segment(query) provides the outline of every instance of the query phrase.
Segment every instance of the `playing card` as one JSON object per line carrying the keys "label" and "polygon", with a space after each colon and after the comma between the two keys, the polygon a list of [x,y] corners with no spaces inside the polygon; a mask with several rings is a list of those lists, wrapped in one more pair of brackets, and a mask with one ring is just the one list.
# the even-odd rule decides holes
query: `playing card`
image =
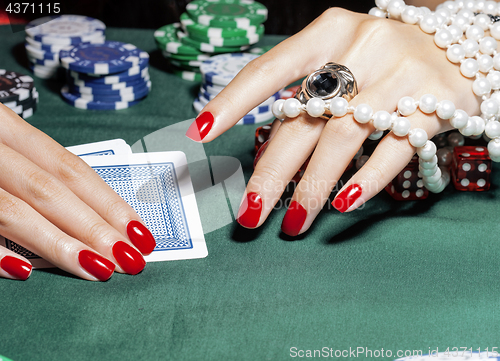
{"label": "playing card", "polygon": [[116,139],[112,140],[98,142],[80,145],[67,147],[66,149],[74,154],[82,157],[85,156],[98,156],[109,155],[128,154],[132,154],[131,147],[122,139]]}
{"label": "playing card", "polygon": [[[153,253],[145,257],[147,262],[200,258],[207,256],[207,249],[185,155],[181,152],[171,152],[132,154],[125,147],[122,154],[103,156],[87,156],[91,153],[96,154],[110,150],[117,151],[117,147],[98,147],[96,142],[91,148],[86,145],[71,147],[78,152],[83,151],[83,158],[106,182],[113,189],[128,203],[136,210],[151,231],[156,241],[157,245]],[[12,241],[0,238],[0,244],[24,256],[31,261],[35,268],[54,267],[46,261]]]}

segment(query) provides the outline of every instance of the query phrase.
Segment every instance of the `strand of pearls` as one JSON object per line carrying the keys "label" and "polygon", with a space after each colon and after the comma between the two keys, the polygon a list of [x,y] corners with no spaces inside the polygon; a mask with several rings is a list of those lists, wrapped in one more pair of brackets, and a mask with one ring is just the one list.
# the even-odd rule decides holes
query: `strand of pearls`
{"label": "strand of pearls", "polygon": [[434,95],[428,94],[421,97],[419,101],[407,96],[400,99],[397,107],[397,111],[391,114],[383,110],[374,112],[368,104],[360,104],[356,107],[350,106],[345,98],[335,98],[325,101],[319,98],[312,98],[305,105],[295,98],[277,100],[272,107],[273,114],[279,119],[292,118],[296,117],[301,113],[306,112],[313,117],[319,117],[329,110],[334,118],[341,118],[350,112],[357,123],[364,124],[371,122],[376,130],[369,138],[375,140],[381,138],[385,130],[389,130],[399,137],[407,136],[410,144],[416,148],[419,159],[419,170],[425,186],[429,191],[436,193],[443,191],[450,181],[449,173],[438,166],[437,147],[429,138],[425,130],[419,128],[411,129],[410,121],[406,117],[416,112],[418,107],[424,114],[431,114],[435,112],[438,117],[445,120],[449,120],[452,126],[459,129],[469,126],[472,130],[471,135],[477,135],[476,117],[469,118],[465,111],[456,109],[454,103],[446,99],[439,102]]}
{"label": "strand of pearls", "polygon": [[476,0],[464,0],[446,1],[438,6],[435,12],[431,12],[428,8],[406,5],[403,0],[375,0],[377,7],[371,9],[369,14],[381,17],[399,20],[405,23],[418,25],[425,33],[434,34],[434,41],[437,46],[446,50],[447,59],[451,62],[460,65],[460,71],[463,76],[469,78],[475,78],[472,87],[474,94],[482,99],[480,116],[470,117],[466,124],[458,129],[465,136],[478,135],[484,133],[491,139],[488,145],[489,157],[496,162],[500,162],[500,54],[497,50],[500,33],[500,4],[494,1]]}

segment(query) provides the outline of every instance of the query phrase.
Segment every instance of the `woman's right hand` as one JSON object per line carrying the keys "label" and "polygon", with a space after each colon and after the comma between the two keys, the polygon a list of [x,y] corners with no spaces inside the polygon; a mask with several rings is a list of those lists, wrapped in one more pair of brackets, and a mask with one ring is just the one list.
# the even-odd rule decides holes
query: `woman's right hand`
{"label": "woman's right hand", "polygon": [[[116,193],[82,160],[68,151],[48,136],[27,123],[11,110],[0,104],[0,183],[0,235],[17,243],[61,269],[87,280],[104,281],[110,278],[114,272],[136,274],[142,271],[145,265],[144,255],[151,253],[155,246],[154,238],[133,209]],[[25,280],[31,275],[32,267],[28,259],[0,246],[0,277]]]}

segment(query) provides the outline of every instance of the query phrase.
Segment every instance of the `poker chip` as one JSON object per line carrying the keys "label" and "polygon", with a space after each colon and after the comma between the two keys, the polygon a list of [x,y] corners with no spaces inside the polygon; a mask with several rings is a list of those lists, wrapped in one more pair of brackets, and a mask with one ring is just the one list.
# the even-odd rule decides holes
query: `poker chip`
{"label": "poker chip", "polygon": [[207,83],[203,83],[205,84],[202,84],[201,88],[206,92],[213,95],[216,95],[222,91],[225,88],[217,85],[208,85]]}
{"label": "poker chip", "polygon": [[201,42],[207,43],[214,46],[220,47],[243,46],[257,43],[261,38],[264,32],[264,26],[260,25],[256,33],[245,36],[239,37],[226,37],[206,36],[194,33],[189,33],[189,31],[186,32],[192,39]]}
{"label": "poker chip", "polygon": [[247,28],[253,25],[258,25],[264,22],[267,18],[268,12],[265,6],[255,1],[243,0],[195,0],[186,5],[186,10],[190,18],[194,21],[202,25],[216,27],[239,28]]}
{"label": "poker chip", "polygon": [[34,58],[42,60],[48,60],[59,61],[59,53],[54,53],[39,49],[35,48],[28,44],[25,44],[25,49],[28,56]]}
{"label": "poker chip", "polygon": [[189,81],[193,81],[200,82],[202,79],[202,77],[200,73],[191,71],[175,70],[174,68],[173,72],[175,75],[185,80]]}
{"label": "poker chip", "polygon": [[227,46],[214,46],[214,45],[198,41],[189,37],[188,35],[180,31],[177,34],[181,40],[183,44],[187,45],[204,52],[209,53],[230,53],[247,50],[250,46],[233,46],[235,47]]}
{"label": "poker chip", "polygon": [[280,98],[283,99],[287,100],[285,99],[293,98],[296,94],[296,92],[302,87],[299,85],[295,85],[297,86],[292,86],[282,91],[281,94]]}
{"label": "poker chip", "polygon": [[247,28],[229,28],[211,27],[199,24],[189,17],[188,13],[183,13],[180,18],[182,26],[185,32],[193,35],[197,35],[210,38],[225,38],[244,37],[248,37],[257,33],[257,26],[250,26]]}
{"label": "poker chip", "polygon": [[100,93],[96,94],[90,94],[80,93],[73,91],[70,86],[69,90],[72,94],[80,98],[91,101],[116,102],[129,102],[141,99],[148,95],[152,86],[150,80],[146,85],[141,88],[136,89],[136,91],[116,95]]}
{"label": "poker chip", "polygon": [[215,56],[206,61],[204,61],[200,68],[203,77],[206,83],[208,83],[225,86],[237,75],[239,71],[251,61],[259,56],[255,54],[243,53],[237,53],[233,54],[223,54]]}
{"label": "poker chip", "polygon": [[53,16],[45,17],[34,20],[27,24],[25,30],[27,35],[40,43],[50,45],[75,45],[84,42],[90,41],[96,38],[103,37],[105,32],[106,27],[104,23],[97,19],[78,15],[62,15],[60,16]]}
{"label": "poker chip", "polygon": [[200,55],[201,51],[189,45],[187,45],[182,43],[177,34],[181,27],[180,23],[174,23],[172,24],[166,25],[160,28],[154,32],[154,37],[156,41],[159,48],[173,54],[194,55]]}
{"label": "poker chip", "polygon": [[203,61],[209,59],[211,55],[202,54],[196,55],[182,55],[170,53],[166,51],[162,51],[162,55],[166,58],[182,61]]}
{"label": "poker chip", "polygon": [[147,83],[150,79],[148,73],[145,77],[141,77],[130,81],[120,82],[112,84],[106,84],[87,82],[74,78],[70,76],[67,77],[67,84],[70,86],[84,87],[91,88],[107,90],[115,90],[132,87],[139,87]]}
{"label": "poker chip", "polygon": [[72,86],[67,84],[69,89],[73,93],[94,95],[117,96],[122,96],[128,94],[132,94],[142,92],[145,87],[151,86],[151,81],[146,82],[142,82],[139,86],[134,87],[134,86],[127,87],[119,89],[109,89],[86,87]]}
{"label": "poker chip", "polygon": [[34,82],[32,77],[11,71],[0,69],[0,103],[2,103],[6,106],[25,119],[33,115],[37,108],[39,96],[34,86]]}
{"label": "poker chip", "polygon": [[134,66],[138,66],[141,59],[149,59],[149,54],[139,49],[133,45],[115,41],[107,41],[101,44],[83,43],[78,44],[67,50],[61,50],[59,55],[61,63],[66,69],[84,73],[89,73],[99,75],[106,75],[124,71]]}
{"label": "poker chip", "polygon": [[81,81],[87,84],[114,84],[126,82],[129,82],[143,78],[149,77],[149,69],[146,62],[146,66],[141,69],[141,65],[137,66],[131,68],[126,71],[105,76],[101,76],[97,77],[72,71],[70,71],[66,74],[75,80]]}
{"label": "poker chip", "polygon": [[61,94],[64,100],[69,104],[75,107],[75,108],[93,110],[117,110],[126,109],[139,103],[142,99],[137,100],[133,101],[119,101],[117,102],[113,101],[109,102],[103,101],[95,101],[87,100],[70,93],[68,86],[64,86],[61,90]]}

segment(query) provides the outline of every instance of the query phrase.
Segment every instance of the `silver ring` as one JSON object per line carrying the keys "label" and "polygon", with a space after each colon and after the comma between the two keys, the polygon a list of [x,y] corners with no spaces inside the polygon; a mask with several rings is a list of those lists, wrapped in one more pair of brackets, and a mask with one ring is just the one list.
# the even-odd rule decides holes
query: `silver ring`
{"label": "silver ring", "polygon": [[[326,101],[337,97],[341,97],[349,101],[358,94],[357,84],[354,76],[348,68],[342,65],[333,62],[329,62],[319,69],[307,76],[298,90],[295,96],[303,105],[306,105],[308,100],[312,98],[319,98]],[[329,119],[333,116],[327,107],[324,114],[319,118]]]}

